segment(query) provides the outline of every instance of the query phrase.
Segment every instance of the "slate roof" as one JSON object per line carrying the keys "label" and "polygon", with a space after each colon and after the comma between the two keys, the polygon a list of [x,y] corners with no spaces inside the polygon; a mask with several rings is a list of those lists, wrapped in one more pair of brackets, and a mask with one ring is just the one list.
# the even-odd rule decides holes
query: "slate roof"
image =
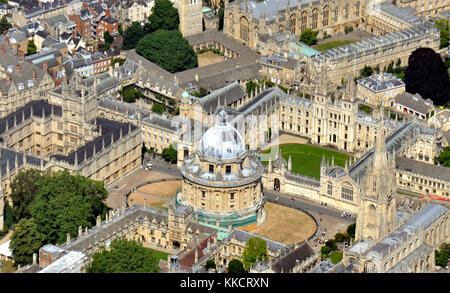
{"label": "slate roof", "polygon": [[211,113],[215,111],[219,104],[222,105],[226,102],[227,106],[243,98],[246,94],[242,89],[237,81],[234,81],[223,87],[203,97],[198,98],[196,97],[191,97],[191,99],[199,101],[204,111],[208,113]]}
{"label": "slate roof", "polygon": [[262,237],[258,235],[242,230],[237,229],[233,229],[228,235],[226,239],[227,242],[229,242],[233,239],[235,239],[240,242],[247,242],[250,238],[255,237],[261,238],[262,239],[266,241],[267,245],[267,249],[271,251],[272,253],[276,253],[280,250],[281,252],[288,251],[288,246],[282,243],[278,242],[275,241],[268,238]]}
{"label": "slate roof", "polygon": [[448,182],[450,188],[450,169],[446,167],[434,165],[418,161],[404,157],[398,156],[395,161],[397,169],[403,170],[417,174],[419,174],[423,176],[441,180]]}
{"label": "slate roof", "polygon": [[421,229],[425,229],[428,227],[448,211],[448,208],[441,205],[429,204],[420,210],[414,215],[404,224],[391,233],[385,238],[376,244],[364,254],[369,258],[375,259],[379,261],[389,254],[389,251],[393,251],[398,246],[407,241],[407,237],[410,237],[416,234]]}
{"label": "slate roof", "polygon": [[432,109],[433,105],[433,103],[431,99],[424,99],[417,93],[413,95],[413,94],[407,92],[403,92],[403,93],[396,96],[395,98],[395,102],[414,111],[422,114],[425,115]]}
{"label": "slate roof", "polygon": [[388,89],[391,89],[400,87],[405,86],[405,84],[401,79],[390,73],[382,73],[375,76],[371,76],[363,78],[357,80],[357,84],[358,83],[374,92],[379,92],[384,91]]}
{"label": "slate roof", "polygon": [[291,272],[296,265],[301,262],[305,260],[309,257],[315,254],[312,248],[306,243],[304,243],[299,247],[290,252],[283,257],[278,260],[272,265],[272,269],[273,269],[275,273],[281,273],[281,271],[285,272]]}

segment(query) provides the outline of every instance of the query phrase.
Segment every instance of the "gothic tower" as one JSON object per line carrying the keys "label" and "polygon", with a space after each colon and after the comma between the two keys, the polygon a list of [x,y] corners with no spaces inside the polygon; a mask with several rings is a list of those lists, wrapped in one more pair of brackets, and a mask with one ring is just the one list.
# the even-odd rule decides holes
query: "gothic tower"
{"label": "gothic tower", "polygon": [[200,33],[203,31],[203,21],[202,4],[202,0],[170,0],[174,3],[174,7],[178,8],[180,22],[179,27],[180,31],[184,37]]}
{"label": "gothic tower", "polygon": [[382,118],[381,120],[374,158],[368,165],[365,177],[361,184],[361,195],[358,210],[358,214],[356,226],[356,233],[355,240],[358,241],[370,238],[376,242],[381,240],[394,230],[395,220],[396,199],[395,154],[388,154],[386,151],[384,128]]}

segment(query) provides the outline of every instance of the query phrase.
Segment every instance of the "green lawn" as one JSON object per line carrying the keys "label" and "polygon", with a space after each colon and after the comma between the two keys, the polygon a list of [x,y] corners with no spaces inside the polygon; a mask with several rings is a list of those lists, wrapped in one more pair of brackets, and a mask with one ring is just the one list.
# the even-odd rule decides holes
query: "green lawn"
{"label": "green lawn", "polygon": [[[334,164],[344,167],[346,162],[350,157],[345,154],[339,152],[326,149],[321,147],[304,144],[284,144],[279,146],[283,157],[287,162],[290,154],[292,159],[292,172],[320,179],[320,166],[323,155],[325,153],[325,158],[331,162],[332,157],[334,154]],[[267,165],[268,161],[264,161],[263,164]],[[263,152],[269,154],[269,150]],[[274,160],[275,156],[273,156],[272,161]]]}
{"label": "green lawn", "polygon": [[150,250],[151,250],[154,256],[158,258],[157,259],[167,260],[168,258],[168,253],[156,250],[150,248],[146,248]]}
{"label": "green lawn", "polygon": [[325,51],[333,48],[342,46],[353,43],[359,41],[356,39],[350,39],[346,40],[339,40],[326,42],[318,45],[313,48],[317,50],[320,51]]}
{"label": "green lawn", "polygon": [[334,264],[335,264],[339,263],[342,259],[343,258],[343,254],[344,253],[335,251],[331,253],[330,253],[328,257],[329,257]]}

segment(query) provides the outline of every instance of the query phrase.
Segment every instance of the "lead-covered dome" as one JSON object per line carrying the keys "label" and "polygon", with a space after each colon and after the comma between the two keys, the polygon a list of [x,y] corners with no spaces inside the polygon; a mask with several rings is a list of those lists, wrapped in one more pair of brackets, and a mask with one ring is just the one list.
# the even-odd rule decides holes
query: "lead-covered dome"
{"label": "lead-covered dome", "polygon": [[201,139],[199,147],[199,152],[206,156],[218,159],[226,159],[237,158],[245,152],[245,147],[244,140],[237,130],[227,121],[227,114],[223,109],[219,114],[219,118],[215,125],[205,132]]}

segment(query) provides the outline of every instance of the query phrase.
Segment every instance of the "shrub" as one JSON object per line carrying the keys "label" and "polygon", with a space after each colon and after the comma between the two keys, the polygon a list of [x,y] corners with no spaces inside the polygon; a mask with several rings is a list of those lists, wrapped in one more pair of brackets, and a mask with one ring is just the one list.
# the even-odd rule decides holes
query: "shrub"
{"label": "shrub", "polygon": [[321,249],[321,254],[326,255],[328,255],[329,254],[331,250],[330,247],[326,246],[322,246]]}

